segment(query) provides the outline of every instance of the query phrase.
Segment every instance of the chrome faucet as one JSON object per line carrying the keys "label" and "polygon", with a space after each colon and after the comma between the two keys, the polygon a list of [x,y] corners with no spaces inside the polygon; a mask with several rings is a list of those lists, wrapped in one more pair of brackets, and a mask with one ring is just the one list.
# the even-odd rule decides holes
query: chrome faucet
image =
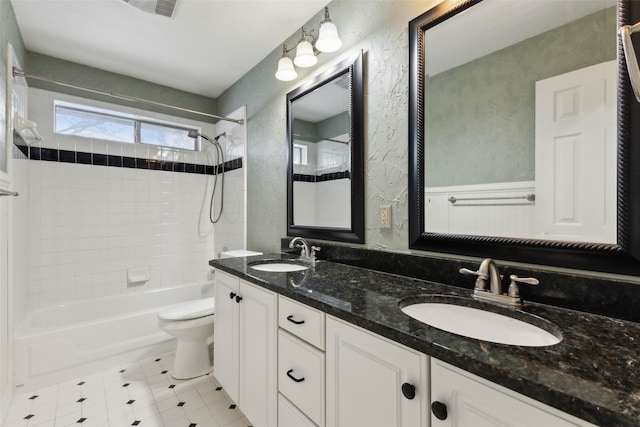
{"label": "chrome faucet", "polygon": [[291,240],[289,244],[289,248],[301,248],[300,257],[309,259],[314,265],[316,260],[315,252],[320,251],[320,247],[313,246],[309,244],[306,240],[301,237],[296,237]]}
{"label": "chrome faucet", "polygon": [[[466,275],[474,275],[477,277],[472,297],[475,299],[487,301],[514,308],[521,308],[523,304],[520,297],[517,283],[525,283],[533,285],[539,285],[538,279],[532,278],[520,278],[515,275],[510,275],[511,283],[507,293],[503,293],[502,284],[502,277],[494,260],[488,258],[483,260],[477,271],[461,268],[459,272]],[[489,281],[489,288],[487,291],[487,281]]]}

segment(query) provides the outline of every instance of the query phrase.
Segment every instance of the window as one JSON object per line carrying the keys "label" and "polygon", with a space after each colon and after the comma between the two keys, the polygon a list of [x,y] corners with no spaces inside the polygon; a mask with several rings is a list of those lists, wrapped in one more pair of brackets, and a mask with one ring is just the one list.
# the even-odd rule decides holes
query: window
{"label": "window", "polygon": [[56,101],[54,106],[55,114],[55,133],[125,143],[140,143],[166,147],[197,151],[199,148],[197,139],[188,137],[189,127],[117,112],[85,106]]}
{"label": "window", "polygon": [[293,144],[293,163],[295,164],[304,165],[308,165],[307,154],[308,147],[305,145],[297,144]]}

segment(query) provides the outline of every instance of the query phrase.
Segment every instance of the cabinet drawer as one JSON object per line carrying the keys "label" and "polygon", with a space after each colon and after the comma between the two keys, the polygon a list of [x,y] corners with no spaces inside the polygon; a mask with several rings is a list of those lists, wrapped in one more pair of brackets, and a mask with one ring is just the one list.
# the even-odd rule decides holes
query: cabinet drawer
{"label": "cabinet drawer", "polygon": [[278,399],[278,427],[316,427],[316,425],[303,414],[290,402],[286,398],[279,394]]}
{"label": "cabinet drawer", "polygon": [[322,427],[324,423],[325,391],[324,380],[325,376],[324,365],[324,353],[280,329],[279,334],[278,380],[279,391],[314,422]]}
{"label": "cabinet drawer", "polygon": [[321,311],[302,304],[283,296],[279,296],[279,326],[315,346],[323,350],[325,346],[325,313]]}

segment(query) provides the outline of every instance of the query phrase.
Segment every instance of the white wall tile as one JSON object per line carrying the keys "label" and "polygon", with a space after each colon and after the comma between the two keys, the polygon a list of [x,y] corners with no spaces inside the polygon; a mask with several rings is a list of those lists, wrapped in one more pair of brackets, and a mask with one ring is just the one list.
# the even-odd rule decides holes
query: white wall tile
{"label": "white wall tile", "polygon": [[[14,233],[22,234],[20,256],[15,265],[23,272],[22,285],[14,293],[23,295],[16,312],[17,318],[42,307],[74,300],[130,292],[139,292],[206,279],[209,271],[208,260],[214,257],[214,235],[207,219],[208,210],[204,209],[202,219],[200,213],[203,202],[207,207],[211,183],[206,175],[52,162],[24,160],[13,162],[21,167],[25,198],[13,216],[21,215],[22,224]],[[207,164],[205,154],[152,147],[139,144],[122,144],[94,141],[53,134],[50,110],[55,94],[35,89],[33,93],[34,114],[29,114],[39,125],[39,130],[50,145],[61,149],[144,158],[152,156],[171,161]],[[235,249],[244,247],[244,171],[235,171],[227,174],[229,196],[224,203],[229,215],[219,224],[220,243]],[[141,286],[128,286],[126,279],[127,268],[150,267],[151,281]],[[215,126],[208,124],[201,127],[206,134],[215,135]]]}

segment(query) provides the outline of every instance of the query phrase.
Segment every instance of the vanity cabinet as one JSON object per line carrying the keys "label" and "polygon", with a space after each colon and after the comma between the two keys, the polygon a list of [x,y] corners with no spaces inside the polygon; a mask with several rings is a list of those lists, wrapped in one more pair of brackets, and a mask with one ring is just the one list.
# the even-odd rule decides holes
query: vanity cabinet
{"label": "vanity cabinet", "polygon": [[429,414],[428,357],[424,354],[408,348],[338,319],[327,315],[326,328],[326,347],[327,427],[352,427],[356,426],[387,427],[427,427],[429,423]]}
{"label": "vanity cabinet", "polygon": [[492,427],[516,426],[527,427],[595,427],[594,425],[553,408],[436,359],[431,358],[431,400],[436,403],[431,415],[431,427],[475,427],[479,426]]}
{"label": "vanity cabinet", "polygon": [[257,427],[275,427],[277,423],[277,385],[276,380],[277,358],[277,294],[216,269],[215,278],[216,285],[215,294],[216,307],[214,329],[214,375],[231,399],[238,405],[245,416]]}
{"label": "vanity cabinet", "polygon": [[325,313],[280,295],[279,300],[278,366],[279,412],[279,427],[325,426],[325,356],[324,352],[325,336]]}
{"label": "vanity cabinet", "polygon": [[319,310],[221,271],[216,270],[216,318],[214,330],[214,374],[226,392],[255,427],[450,427],[507,427],[595,427],[594,425],[489,381]]}

